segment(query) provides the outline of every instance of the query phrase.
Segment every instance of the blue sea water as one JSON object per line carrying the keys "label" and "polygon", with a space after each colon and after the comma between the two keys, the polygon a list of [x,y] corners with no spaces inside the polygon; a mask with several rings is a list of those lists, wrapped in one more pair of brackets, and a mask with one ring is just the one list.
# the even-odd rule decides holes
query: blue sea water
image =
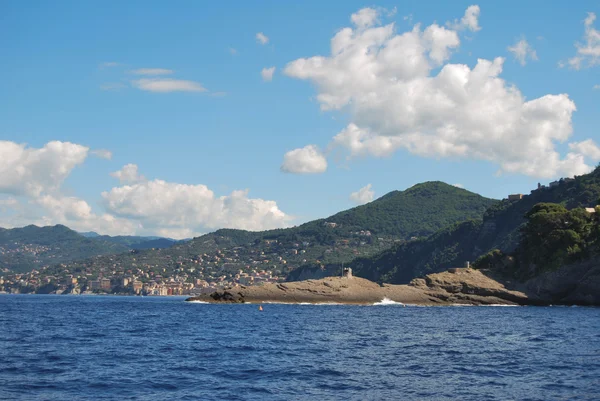
{"label": "blue sea water", "polygon": [[15,400],[306,400],[600,400],[600,308],[533,307],[428,307],[265,304],[261,313],[256,305],[218,305],[187,303],[180,297],[132,297],[4,295],[0,297],[0,399]]}

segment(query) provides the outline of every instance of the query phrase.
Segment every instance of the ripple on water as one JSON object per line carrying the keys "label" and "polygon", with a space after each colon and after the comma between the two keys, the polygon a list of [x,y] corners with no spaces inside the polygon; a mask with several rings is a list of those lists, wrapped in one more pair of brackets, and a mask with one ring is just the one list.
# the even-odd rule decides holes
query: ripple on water
{"label": "ripple on water", "polygon": [[501,400],[600,399],[597,384],[600,371],[600,308],[405,308],[387,307],[270,305],[261,315],[244,305],[190,305],[172,298],[159,299],[104,297],[0,297],[0,362],[0,399],[31,399],[60,400],[81,398],[82,393],[105,400],[204,399],[253,400],[288,399],[351,400],[374,399],[429,400]]}

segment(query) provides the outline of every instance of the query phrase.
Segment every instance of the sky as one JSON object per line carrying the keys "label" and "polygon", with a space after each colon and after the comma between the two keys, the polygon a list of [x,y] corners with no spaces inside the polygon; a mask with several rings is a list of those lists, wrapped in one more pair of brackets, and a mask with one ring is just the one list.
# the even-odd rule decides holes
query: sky
{"label": "sky", "polygon": [[184,239],[225,227],[258,230],[292,226],[341,211],[425,181],[443,181],[498,200],[512,193],[528,193],[540,183],[587,173],[600,162],[600,112],[600,4],[596,1],[559,2],[383,1],[375,3],[306,1],[298,3],[274,1],[170,2],[146,1],[0,1],[0,227],[64,224],[76,230],[113,235],[157,235]]}

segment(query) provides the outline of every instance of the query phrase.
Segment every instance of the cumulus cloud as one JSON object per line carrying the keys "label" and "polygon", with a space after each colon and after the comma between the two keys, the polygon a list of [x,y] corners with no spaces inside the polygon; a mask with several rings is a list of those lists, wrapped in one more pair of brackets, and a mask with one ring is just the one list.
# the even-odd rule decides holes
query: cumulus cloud
{"label": "cumulus cloud", "polygon": [[378,11],[372,8],[363,8],[356,13],[352,14],[350,18],[351,21],[357,28],[362,29],[367,28],[373,25],[378,22],[378,15],[379,15]]}
{"label": "cumulus cloud", "polygon": [[5,227],[23,226],[28,224],[47,225],[62,224],[80,231],[93,231],[113,235],[125,234],[166,235],[176,238],[191,237],[220,227],[260,230],[288,226],[293,218],[280,210],[275,201],[248,197],[248,191],[233,191],[230,195],[218,197],[204,185],[191,185],[172,183],[159,180],[148,181],[139,173],[137,165],[129,164],[110,174],[120,180],[120,185],[101,194],[103,210],[95,211],[86,200],[65,194],[62,187],[63,183],[75,167],[83,163],[90,152],[87,147],[67,142],[52,141],[40,148],[34,148],[8,141],[0,141],[0,226]]}
{"label": "cumulus cloud", "polygon": [[57,195],[44,195],[34,201],[45,209],[45,214],[42,218],[42,225],[47,225],[62,224],[78,231],[94,231],[105,234],[114,235],[130,235],[142,228],[138,223],[122,218],[118,218],[107,213],[99,215],[93,212],[91,206],[85,201],[76,197]]}
{"label": "cumulus cloud", "polygon": [[350,194],[350,200],[351,200],[359,205],[365,204],[373,201],[374,197],[374,192],[372,189],[372,185],[368,184],[357,191]]}
{"label": "cumulus cloud", "polygon": [[160,93],[177,92],[204,92],[208,90],[201,85],[202,84],[193,81],[164,78],[145,78],[132,81],[133,86],[141,90]]}
{"label": "cumulus cloud", "polygon": [[327,167],[327,162],[325,157],[316,145],[307,145],[307,146],[289,151],[284,155],[284,159],[281,167],[281,171],[288,173],[307,174],[322,173],[326,171]]}
{"label": "cumulus cloud", "polygon": [[584,21],[584,33],[583,42],[577,42],[575,45],[577,51],[575,56],[567,60],[569,61],[559,63],[560,67],[568,66],[574,69],[578,70],[584,67],[592,67],[600,64],[600,31],[594,28],[594,23],[596,19],[596,14],[592,12],[588,12],[588,14]]}
{"label": "cumulus cloud", "polygon": [[97,230],[112,234],[123,234],[133,233],[134,228],[132,223],[107,215],[98,215],[94,213],[88,203],[75,197],[63,195],[61,189],[63,182],[77,166],[82,164],[88,156],[89,148],[81,145],[68,142],[52,141],[39,148],[34,148],[8,141],[0,141],[0,194],[15,195],[25,201],[20,203],[14,196],[4,199],[0,207],[5,214],[8,208],[17,211],[17,215],[0,215],[0,226],[11,227],[31,224],[48,225],[61,223],[78,230]]}
{"label": "cumulus cloud", "polygon": [[161,75],[169,75],[173,73],[174,73],[174,71],[169,69],[157,68],[139,68],[141,69],[132,70],[131,73],[137,75],[148,75],[152,76]]}
{"label": "cumulus cloud", "polygon": [[83,163],[88,154],[89,148],[84,146],[67,142],[53,141],[48,143],[41,148],[32,148],[24,144],[19,144],[9,141],[0,141],[0,193],[19,195],[38,196],[43,192],[56,191],[75,167]]}
{"label": "cumulus cloud", "polygon": [[169,230],[187,230],[188,235],[192,232],[197,233],[222,227],[252,230],[259,230],[284,227],[288,225],[291,218],[279,209],[275,201],[248,198],[248,191],[233,191],[230,195],[218,197],[205,185],[190,185],[166,182],[161,180],[153,180],[142,183],[117,187],[102,193],[104,203],[108,211],[116,216],[138,222],[147,230],[156,231],[156,229]]}
{"label": "cumulus cloud", "polygon": [[146,181],[146,178],[138,172],[138,166],[135,164],[127,164],[120,170],[110,173],[111,176],[119,179],[120,183],[125,184],[132,184],[141,182]]}
{"label": "cumulus cloud", "polygon": [[528,58],[531,60],[538,60],[537,53],[527,41],[523,38],[515,43],[514,45],[507,48],[510,53],[512,53],[516,60],[523,66],[525,66]]}
{"label": "cumulus cloud", "polygon": [[478,21],[480,13],[480,7],[477,5],[470,5],[466,10],[464,15],[459,22],[459,20],[456,20],[453,22],[448,22],[447,26],[454,30],[460,31],[461,30],[469,30],[473,32],[479,31],[481,28],[479,25]]}
{"label": "cumulus cloud", "polygon": [[595,162],[600,161],[600,149],[592,139],[588,139],[583,141],[570,143],[569,146],[570,150],[576,153],[584,156]]}
{"label": "cumulus cloud", "polygon": [[95,149],[97,150],[92,150],[90,153],[95,156],[102,159],[111,160],[112,158],[112,152],[106,149]]}
{"label": "cumulus cloud", "polygon": [[[549,94],[528,101],[515,85],[507,84],[501,77],[504,60],[501,56],[491,60],[479,59],[474,67],[446,62],[460,43],[457,31],[433,24],[423,29],[418,25],[408,32],[397,33],[394,24],[382,25],[377,24],[365,29],[343,28],[331,39],[331,55],[296,59],[285,66],[284,75],[313,82],[317,90],[316,98],[322,110],[337,110],[349,113],[350,123],[332,139],[328,149],[348,152],[348,159],[359,155],[388,156],[400,149],[431,158],[462,158],[488,161],[499,165],[499,173],[517,173],[544,178],[582,174],[591,170],[585,155],[575,150],[562,157],[556,149],[556,144],[567,141],[572,134],[571,116],[577,107],[567,94]],[[460,23],[469,29],[477,31],[476,17],[480,9],[470,7]]]}
{"label": "cumulus cloud", "polygon": [[268,68],[263,68],[261,72],[261,74],[263,81],[268,82],[272,81],[274,73],[276,68],[275,67],[272,67]]}
{"label": "cumulus cloud", "polygon": [[264,33],[260,32],[255,35],[257,42],[263,45],[266,45],[269,41],[269,39]]}

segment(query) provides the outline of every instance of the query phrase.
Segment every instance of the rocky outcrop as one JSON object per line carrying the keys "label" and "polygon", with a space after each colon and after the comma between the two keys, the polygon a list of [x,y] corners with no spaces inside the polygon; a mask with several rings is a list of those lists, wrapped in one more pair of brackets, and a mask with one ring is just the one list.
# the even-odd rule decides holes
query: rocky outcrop
{"label": "rocky outcrop", "polygon": [[409,285],[419,289],[429,296],[440,300],[445,303],[460,304],[513,304],[517,305],[540,304],[541,300],[536,297],[532,297],[521,289],[522,286],[492,278],[484,271],[465,268],[453,268],[441,273],[432,274],[424,277],[412,280]]}
{"label": "rocky outcrop", "polygon": [[527,290],[530,295],[541,299],[550,304],[581,305],[600,305],[600,260],[596,258],[585,262],[564,266],[556,270],[543,273],[532,279],[528,280],[525,284]]}
{"label": "rocky outcrop", "polygon": [[481,305],[498,304],[514,305],[537,304],[541,301],[513,288],[507,288],[506,284],[489,277],[481,271],[470,269],[451,269],[445,272],[434,274],[413,281],[407,285],[378,284],[368,280],[356,277],[351,278],[331,277],[322,279],[244,287],[242,286],[215,292],[209,295],[189,298],[189,301],[199,300],[209,302],[244,303],[280,302],[285,303],[334,303],[357,304],[372,304],[385,299],[405,304],[430,305],[467,304]]}

